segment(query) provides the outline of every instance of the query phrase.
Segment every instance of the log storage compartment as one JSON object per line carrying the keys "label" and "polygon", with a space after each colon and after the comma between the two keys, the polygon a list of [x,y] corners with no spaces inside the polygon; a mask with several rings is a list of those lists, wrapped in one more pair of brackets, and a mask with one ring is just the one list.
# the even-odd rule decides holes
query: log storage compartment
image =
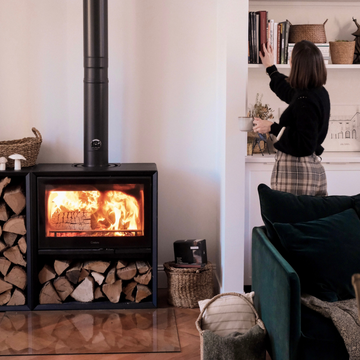
{"label": "log storage compartment", "polygon": [[26,205],[27,201],[27,189],[28,179],[27,172],[22,171],[14,173],[3,171],[0,174],[0,309],[9,310],[29,310],[28,301],[28,264],[27,255],[28,251],[27,240],[28,217]]}

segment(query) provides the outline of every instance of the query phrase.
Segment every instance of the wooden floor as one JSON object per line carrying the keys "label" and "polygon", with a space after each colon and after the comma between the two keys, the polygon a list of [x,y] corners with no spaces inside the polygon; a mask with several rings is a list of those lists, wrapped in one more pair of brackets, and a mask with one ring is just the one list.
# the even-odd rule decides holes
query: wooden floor
{"label": "wooden floor", "polygon": [[[25,355],[19,356],[1,356],[1,360],[12,360],[16,359],[27,360],[110,360],[169,360],[173,359],[196,360],[200,360],[200,341],[199,334],[195,326],[196,320],[200,313],[198,308],[192,309],[174,308],[176,320],[177,329],[181,348],[181,352],[157,353],[110,354],[93,354],[71,355],[37,355],[29,356]],[[170,307],[167,302],[167,293],[165,289],[160,289],[159,294],[159,308],[168,308]],[[266,360],[271,360],[269,356],[267,356]]]}

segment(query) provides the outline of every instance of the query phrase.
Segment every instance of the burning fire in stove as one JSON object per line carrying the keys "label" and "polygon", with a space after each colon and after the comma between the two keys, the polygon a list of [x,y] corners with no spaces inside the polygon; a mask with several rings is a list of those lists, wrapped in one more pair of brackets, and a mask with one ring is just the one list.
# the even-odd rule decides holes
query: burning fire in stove
{"label": "burning fire in stove", "polygon": [[73,190],[69,191],[57,190],[48,191],[47,210],[47,236],[53,237],[96,236],[139,236],[144,235],[143,216],[143,190],[139,191],[140,197],[139,199],[122,191],[116,190],[108,190],[104,191],[94,190]]}

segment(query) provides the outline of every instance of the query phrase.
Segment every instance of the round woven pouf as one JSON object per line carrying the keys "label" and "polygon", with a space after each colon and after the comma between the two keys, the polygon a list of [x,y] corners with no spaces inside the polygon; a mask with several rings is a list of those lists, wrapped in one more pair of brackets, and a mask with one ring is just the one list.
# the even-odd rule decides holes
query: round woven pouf
{"label": "round woven pouf", "polygon": [[167,276],[168,290],[168,303],[176,307],[191,308],[199,307],[198,302],[200,300],[209,299],[214,296],[213,281],[213,270],[212,265],[209,261],[203,268],[178,268],[171,265],[171,262],[164,263],[164,268]]}

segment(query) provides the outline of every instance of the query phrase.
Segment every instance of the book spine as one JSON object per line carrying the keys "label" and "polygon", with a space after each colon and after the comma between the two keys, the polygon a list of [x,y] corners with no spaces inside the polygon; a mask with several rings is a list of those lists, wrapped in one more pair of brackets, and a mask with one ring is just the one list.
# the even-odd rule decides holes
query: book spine
{"label": "book spine", "polygon": [[[268,29],[268,15],[267,11],[262,10],[262,11],[255,12],[259,18],[259,51],[263,51],[263,45],[265,44],[266,47],[268,35],[267,37]],[[261,63],[261,59],[259,62]]]}
{"label": "book spine", "polygon": [[278,23],[276,22],[275,21],[273,25],[274,39],[273,48],[274,60],[274,64],[277,64],[277,54],[278,44],[277,27]]}
{"label": "book spine", "polygon": [[279,22],[277,25],[277,58],[276,63],[279,64],[280,64],[281,45],[281,25]]}

